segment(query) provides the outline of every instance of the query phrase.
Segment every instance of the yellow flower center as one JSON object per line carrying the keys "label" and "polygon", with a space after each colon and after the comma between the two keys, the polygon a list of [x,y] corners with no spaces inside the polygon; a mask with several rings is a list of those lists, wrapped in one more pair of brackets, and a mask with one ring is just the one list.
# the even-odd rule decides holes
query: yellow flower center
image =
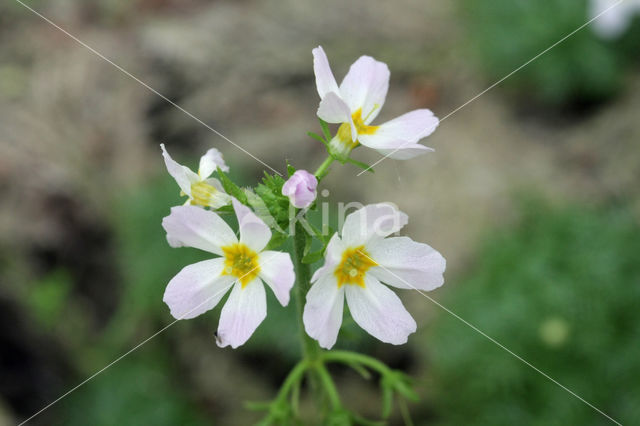
{"label": "yellow flower center", "polygon": [[[370,126],[363,123],[366,118],[362,119],[362,109],[360,108],[352,114],[352,119],[359,135],[368,135],[375,134],[379,128],[379,126]],[[352,149],[358,145],[359,141],[352,141],[351,128],[349,123],[343,123],[339,128],[337,134],[340,140]]]}
{"label": "yellow flower center", "polygon": [[215,196],[218,191],[215,187],[208,183],[204,181],[199,181],[191,184],[191,198],[192,196],[191,204],[194,205],[207,206],[211,206],[214,204],[213,201]]}
{"label": "yellow flower center", "polygon": [[372,267],[378,264],[374,261],[373,261],[365,250],[364,246],[358,246],[360,247],[350,248],[344,251],[341,262],[335,269],[334,274],[337,277],[338,287],[341,287],[345,284],[354,284],[365,288],[364,278],[367,271]]}
{"label": "yellow flower center", "polygon": [[237,243],[229,246],[221,247],[225,257],[223,275],[232,275],[238,278],[243,288],[250,282],[255,279],[260,271],[260,268],[258,262],[258,254],[243,243]]}

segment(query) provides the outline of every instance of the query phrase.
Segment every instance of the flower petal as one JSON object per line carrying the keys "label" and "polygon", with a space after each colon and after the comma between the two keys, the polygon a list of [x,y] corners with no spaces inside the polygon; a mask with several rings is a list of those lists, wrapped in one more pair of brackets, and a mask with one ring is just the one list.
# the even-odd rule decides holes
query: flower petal
{"label": "flower petal", "polygon": [[193,318],[215,307],[234,282],[235,277],[227,275],[221,275],[224,267],[224,259],[217,258],[199,262],[185,267],[169,282],[164,294],[163,300],[169,307],[172,316],[177,319],[186,319]]}
{"label": "flower petal", "polygon": [[199,176],[187,167],[179,164],[170,156],[165,148],[164,144],[160,144],[160,145],[167,170],[177,183],[180,188],[185,194],[190,195],[191,193],[191,184],[200,180]]}
{"label": "flower petal", "polygon": [[339,93],[338,86],[330,67],[328,59],[322,47],[320,46],[312,50],[313,58],[313,64],[317,90],[321,100],[325,97],[327,93],[332,92]]}
{"label": "flower petal", "polygon": [[266,296],[263,283],[257,278],[250,282],[243,288],[239,281],[235,284],[231,293],[222,310],[219,324],[217,332],[217,343],[219,347],[225,347],[229,345],[234,349],[246,342],[266,316],[267,305],[266,304]]}
{"label": "flower petal", "polygon": [[446,261],[440,253],[428,245],[416,242],[407,237],[394,237],[373,241],[365,248],[372,259],[379,265],[372,268],[369,272],[381,281],[399,288],[408,289],[416,289],[429,291],[441,286],[444,282],[443,274],[446,267]]}
{"label": "flower petal", "polygon": [[237,239],[232,229],[228,226],[226,222],[215,213],[195,206],[185,205],[185,206],[172,207],[170,215],[164,218],[162,222],[163,227],[167,233],[167,240],[172,247],[182,247],[184,246],[196,248],[220,255],[224,255],[220,247],[237,243]]}
{"label": "flower petal", "polygon": [[344,287],[338,288],[337,282],[333,274],[325,274],[313,285],[306,296],[306,303],[304,307],[303,317],[303,321],[307,334],[318,341],[320,346],[326,349],[330,349],[335,344],[342,321],[344,300]]}
{"label": "flower petal", "polygon": [[348,215],[345,220],[341,233],[343,242],[346,247],[356,247],[365,244],[375,237],[385,237],[393,233],[398,231],[407,224],[408,218],[406,214],[398,210],[396,206],[390,203],[377,203],[368,205]]}
{"label": "flower petal", "polygon": [[282,306],[286,306],[290,298],[290,291],[294,284],[295,280],[295,274],[290,254],[276,251],[265,251],[260,253],[258,262],[260,267],[260,271],[259,276],[273,291],[276,297]]}
{"label": "flower petal", "polygon": [[329,92],[320,102],[317,112],[317,116],[329,123],[350,123],[351,131],[352,140],[357,140],[357,131],[350,112],[349,106],[334,92]]}
{"label": "flower petal", "polygon": [[416,331],[416,324],[414,320],[404,307],[401,301],[395,293],[368,273],[365,277],[365,288],[355,285],[346,285],[346,297],[348,306],[354,321],[370,334],[383,342],[397,345],[407,343],[408,335]]}
{"label": "flower petal", "polygon": [[[398,156],[410,158],[433,149],[415,143],[432,133],[437,128],[439,121],[429,109],[421,109],[412,111],[380,125],[376,132],[372,134],[359,135],[359,142],[367,147],[379,150],[382,153],[385,149],[387,154],[395,150],[399,153],[405,151]],[[408,153],[413,154],[408,157]],[[395,157],[397,159],[407,159]]]}
{"label": "flower petal", "polygon": [[211,196],[209,198],[208,206],[214,209],[218,209],[223,206],[227,205],[231,203],[231,196],[226,193],[221,183],[218,179],[214,178],[208,178],[204,180],[208,184],[214,187],[217,191]]}
{"label": "flower petal", "polygon": [[390,71],[385,63],[377,61],[373,58],[368,56],[362,56],[355,62],[351,66],[347,74],[340,85],[340,94],[350,107],[351,113],[361,108],[362,116],[366,124],[370,123],[378,114],[385,100],[389,85]]}
{"label": "flower petal", "polygon": [[343,243],[337,232],[332,236],[329,242],[325,251],[325,262],[322,267],[315,271],[312,277],[311,282],[317,281],[320,277],[322,275],[329,272],[333,272],[336,266],[341,260],[342,254],[346,248]]}
{"label": "flower petal", "polygon": [[244,205],[234,198],[232,198],[233,206],[239,223],[240,241],[245,244],[253,250],[257,252],[262,251],[269,241],[272,235],[268,226],[256,215],[252,212],[250,208]]}
{"label": "flower petal", "polygon": [[219,166],[222,171],[227,172],[229,171],[229,167],[226,164],[220,151],[215,148],[211,148],[202,156],[200,160],[198,174],[201,179],[207,179]]}

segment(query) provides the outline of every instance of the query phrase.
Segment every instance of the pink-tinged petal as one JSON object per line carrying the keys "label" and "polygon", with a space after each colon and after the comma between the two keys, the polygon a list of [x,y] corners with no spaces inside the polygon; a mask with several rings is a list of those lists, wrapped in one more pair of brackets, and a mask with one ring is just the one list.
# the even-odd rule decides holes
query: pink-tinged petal
{"label": "pink-tinged petal", "polygon": [[336,342],[339,330],[342,322],[344,299],[344,287],[338,288],[337,282],[333,274],[325,274],[313,285],[306,296],[306,303],[304,307],[303,317],[303,321],[307,334],[318,342],[320,346],[326,349],[331,349]]}
{"label": "pink-tinged petal", "polygon": [[207,179],[219,166],[222,171],[227,172],[229,171],[229,167],[226,164],[220,151],[215,148],[211,148],[202,156],[200,160],[198,173],[201,179]]}
{"label": "pink-tinged petal", "polygon": [[161,145],[160,145],[167,170],[177,183],[183,193],[190,195],[191,193],[191,184],[200,180],[199,176],[187,167],[179,164],[169,155],[163,143]]}
{"label": "pink-tinged petal", "polygon": [[429,135],[437,128],[439,121],[430,110],[426,109],[412,111],[380,125],[376,132],[372,134],[360,135],[359,142],[363,145],[377,150],[383,154],[395,159],[407,159],[434,150],[416,143],[421,139]]}
{"label": "pink-tinged petal", "polygon": [[282,194],[288,197],[292,205],[297,208],[305,208],[311,205],[316,198],[317,194],[316,190],[318,182],[315,176],[305,170],[297,170],[285,183],[282,188]]}
{"label": "pink-tinged petal", "polygon": [[240,237],[240,241],[245,244],[253,250],[257,252],[262,251],[269,241],[272,235],[268,226],[256,215],[249,208],[233,198],[232,201],[239,225]]}
{"label": "pink-tinged petal", "polygon": [[337,232],[336,232],[330,240],[325,251],[325,262],[323,266],[316,270],[310,282],[315,282],[323,275],[327,273],[332,273],[335,268],[341,260],[342,254],[346,248],[344,245]]}
{"label": "pink-tinged petal", "polygon": [[196,263],[185,267],[170,281],[165,291],[163,300],[169,307],[172,316],[177,319],[188,319],[193,318],[215,307],[224,295],[231,287],[235,279],[232,275],[221,275],[224,267],[224,259],[218,258]]}
{"label": "pink-tinged petal", "polygon": [[417,330],[416,323],[404,307],[401,301],[395,293],[368,273],[365,277],[365,287],[354,285],[346,285],[346,297],[350,312],[355,322],[370,334],[383,342],[398,345],[406,343],[409,335]]}
{"label": "pink-tinged petal", "polygon": [[317,116],[329,123],[343,123],[348,122],[351,117],[351,113],[347,104],[334,92],[329,92],[320,102],[317,112]]}
{"label": "pink-tinged petal", "polygon": [[349,106],[352,113],[362,108],[362,117],[366,124],[370,123],[378,114],[385,100],[389,85],[390,71],[385,63],[377,61],[373,58],[368,56],[362,56],[355,62],[351,66],[349,71],[343,80],[340,86],[340,94]]}
{"label": "pink-tinged petal", "polygon": [[428,245],[416,242],[407,237],[393,237],[373,241],[365,248],[371,257],[379,266],[374,267],[368,272],[384,283],[403,289],[415,289],[429,291],[441,286],[444,282],[443,274],[446,267],[446,261],[440,253]]}
{"label": "pink-tinged petal", "polygon": [[290,291],[294,284],[295,280],[294,268],[289,253],[274,251],[265,251],[260,253],[258,262],[260,267],[259,277],[272,289],[277,299],[283,307],[288,305],[290,298]]}
{"label": "pink-tinged petal", "polygon": [[328,59],[322,47],[320,46],[312,50],[313,58],[313,65],[316,82],[317,91],[321,99],[325,97],[327,93],[332,92],[338,93],[339,92],[337,83],[331,70]]}
{"label": "pink-tinged petal", "polygon": [[217,332],[217,343],[219,347],[225,347],[230,345],[234,349],[246,342],[265,318],[267,309],[266,300],[266,295],[263,284],[258,277],[242,288],[241,284],[237,282],[234,286],[232,291],[221,312],[220,322]]}
{"label": "pink-tinged petal", "polygon": [[345,220],[341,233],[343,244],[348,247],[356,247],[367,243],[372,239],[384,237],[398,231],[408,223],[408,216],[404,213],[398,210],[396,206],[390,203],[377,203],[368,205],[348,215]]}
{"label": "pink-tinged petal", "polygon": [[215,213],[195,206],[185,205],[185,206],[172,207],[170,215],[164,218],[162,222],[163,227],[167,233],[167,240],[172,247],[193,247],[223,256],[221,247],[237,243],[237,239],[233,231],[226,222]]}

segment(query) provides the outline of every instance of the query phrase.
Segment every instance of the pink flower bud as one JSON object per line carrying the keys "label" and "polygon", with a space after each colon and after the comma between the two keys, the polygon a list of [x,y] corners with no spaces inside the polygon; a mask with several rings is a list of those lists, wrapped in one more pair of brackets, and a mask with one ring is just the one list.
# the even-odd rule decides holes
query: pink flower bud
{"label": "pink flower bud", "polygon": [[284,183],[282,190],[282,194],[288,197],[292,205],[298,208],[305,208],[312,204],[316,198],[317,194],[316,190],[318,182],[315,176],[305,170],[298,170]]}

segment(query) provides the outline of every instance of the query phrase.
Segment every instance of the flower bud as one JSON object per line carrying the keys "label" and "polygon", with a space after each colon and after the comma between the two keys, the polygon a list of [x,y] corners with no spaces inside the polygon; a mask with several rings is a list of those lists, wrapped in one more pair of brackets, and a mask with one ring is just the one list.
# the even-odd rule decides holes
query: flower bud
{"label": "flower bud", "polygon": [[315,176],[305,170],[298,170],[286,181],[282,188],[282,194],[288,197],[291,204],[297,208],[305,208],[311,205],[316,198],[317,194],[317,180]]}

